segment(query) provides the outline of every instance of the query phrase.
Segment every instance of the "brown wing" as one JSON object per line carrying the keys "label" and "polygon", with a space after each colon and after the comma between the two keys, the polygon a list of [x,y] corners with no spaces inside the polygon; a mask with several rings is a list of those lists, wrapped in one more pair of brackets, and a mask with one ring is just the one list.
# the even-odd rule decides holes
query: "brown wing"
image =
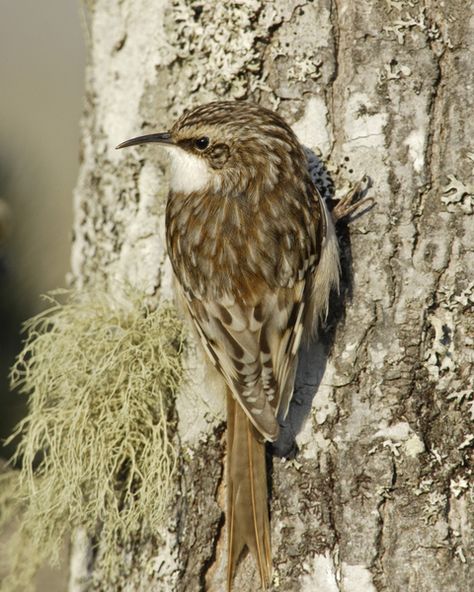
{"label": "brown wing", "polygon": [[[254,425],[266,439],[274,440],[278,434],[277,412],[281,408],[286,412],[291,395],[296,355],[301,339],[303,327],[304,305],[303,297],[305,284],[304,280],[296,283],[293,288],[282,288],[276,293],[267,289],[256,306],[246,306],[228,297],[219,301],[206,301],[188,296],[185,300],[205,349],[212,362],[222,374],[232,392]],[[287,383],[290,376],[291,382],[290,389]]]}
{"label": "brown wing", "polygon": [[292,393],[298,349],[311,305],[314,270],[318,262],[325,228],[321,210],[322,206],[316,189],[309,183],[306,193],[298,193],[296,188],[283,187],[261,202],[252,219],[238,200],[220,200],[219,219],[224,232],[209,234],[209,220],[216,218],[204,207],[208,202],[202,198],[200,208],[206,212],[206,216],[183,219],[178,196],[172,196],[168,205],[168,247],[174,270],[182,289],[183,296],[207,354],[223,376],[231,391],[255,427],[269,440],[275,440],[278,434],[277,412],[286,413]]}

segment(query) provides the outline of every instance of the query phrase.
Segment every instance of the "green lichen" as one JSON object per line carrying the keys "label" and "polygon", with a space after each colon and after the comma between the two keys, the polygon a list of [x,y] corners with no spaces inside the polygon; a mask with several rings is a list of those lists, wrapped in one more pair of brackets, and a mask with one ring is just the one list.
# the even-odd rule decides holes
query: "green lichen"
{"label": "green lichen", "polygon": [[182,379],[183,328],[171,306],[165,303],[153,310],[145,305],[142,296],[127,297],[125,301],[97,291],[84,294],[55,294],[48,297],[50,306],[47,310],[26,323],[27,340],[11,372],[12,386],[29,396],[29,412],[12,437],[20,437],[17,457],[22,467],[19,475],[18,496],[23,508],[20,528],[15,543],[11,545],[11,574],[1,588],[27,590],[27,581],[40,563],[56,561],[61,542],[74,527],[83,527],[92,535],[100,534],[100,550],[101,572],[113,581],[118,574],[121,562],[116,557],[117,550],[138,534],[149,536],[164,519],[172,492],[177,455],[174,437],[174,396]]}

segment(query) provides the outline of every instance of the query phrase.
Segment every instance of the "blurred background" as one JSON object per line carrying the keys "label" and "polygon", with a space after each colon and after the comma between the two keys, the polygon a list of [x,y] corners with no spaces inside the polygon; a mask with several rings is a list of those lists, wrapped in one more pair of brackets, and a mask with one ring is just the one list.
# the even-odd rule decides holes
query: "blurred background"
{"label": "blurred background", "polygon": [[[70,241],[72,217],[72,193],[78,172],[79,127],[82,105],[85,53],[82,0],[50,0],[43,2],[28,0],[0,0],[0,306],[0,439],[4,440],[25,411],[25,398],[8,390],[8,371],[21,345],[20,327],[22,322],[42,309],[40,295],[52,289],[64,286],[69,264]],[[65,590],[64,574],[47,572],[39,575],[37,590]],[[0,451],[3,460],[11,455],[12,450],[2,446]]]}
{"label": "blurred background", "polygon": [[[8,392],[8,371],[19,348],[21,323],[41,309],[40,294],[65,285],[65,275],[68,270],[72,213],[72,193],[78,169],[79,123],[82,105],[85,51],[80,0],[49,0],[45,2],[0,0],[0,290],[0,437],[4,439],[23,412],[24,398]],[[9,452],[2,449],[3,456]]]}

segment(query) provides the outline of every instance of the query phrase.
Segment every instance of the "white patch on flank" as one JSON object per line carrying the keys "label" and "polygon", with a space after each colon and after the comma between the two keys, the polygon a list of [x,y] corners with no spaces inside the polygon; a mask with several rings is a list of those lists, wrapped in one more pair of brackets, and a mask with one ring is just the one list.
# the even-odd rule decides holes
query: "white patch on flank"
{"label": "white patch on flank", "polygon": [[169,151],[171,159],[171,170],[170,189],[174,192],[179,192],[190,193],[204,189],[209,184],[210,178],[210,172],[205,159],[177,147],[171,147]]}
{"label": "white patch on flank", "polygon": [[320,260],[315,272],[313,291],[312,299],[316,314],[324,319],[327,314],[329,296],[332,288],[338,289],[340,268],[338,243],[332,218],[323,199],[319,198],[326,223],[327,230],[326,235],[323,240]]}

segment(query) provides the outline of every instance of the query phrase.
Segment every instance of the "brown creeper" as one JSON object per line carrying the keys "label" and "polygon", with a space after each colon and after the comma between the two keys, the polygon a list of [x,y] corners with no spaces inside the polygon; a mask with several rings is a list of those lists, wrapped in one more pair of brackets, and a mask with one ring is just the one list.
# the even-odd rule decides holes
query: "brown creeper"
{"label": "brown creeper", "polygon": [[120,144],[119,148],[155,141],[168,148],[171,159],[171,183],[166,212],[167,246],[180,293],[209,358],[223,376],[227,385],[228,419],[228,590],[242,549],[248,547],[257,559],[262,585],[265,589],[271,578],[271,555],[264,442],[277,439],[279,428],[276,414],[285,415],[292,395],[298,349],[302,338],[311,334],[327,307],[330,292],[339,282],[339,254],[333,222],[307,170],[307,158],[293,131],[279,115],[254,104],[230,101],[205,104],[183,115],[168,132],[137,137]]}

